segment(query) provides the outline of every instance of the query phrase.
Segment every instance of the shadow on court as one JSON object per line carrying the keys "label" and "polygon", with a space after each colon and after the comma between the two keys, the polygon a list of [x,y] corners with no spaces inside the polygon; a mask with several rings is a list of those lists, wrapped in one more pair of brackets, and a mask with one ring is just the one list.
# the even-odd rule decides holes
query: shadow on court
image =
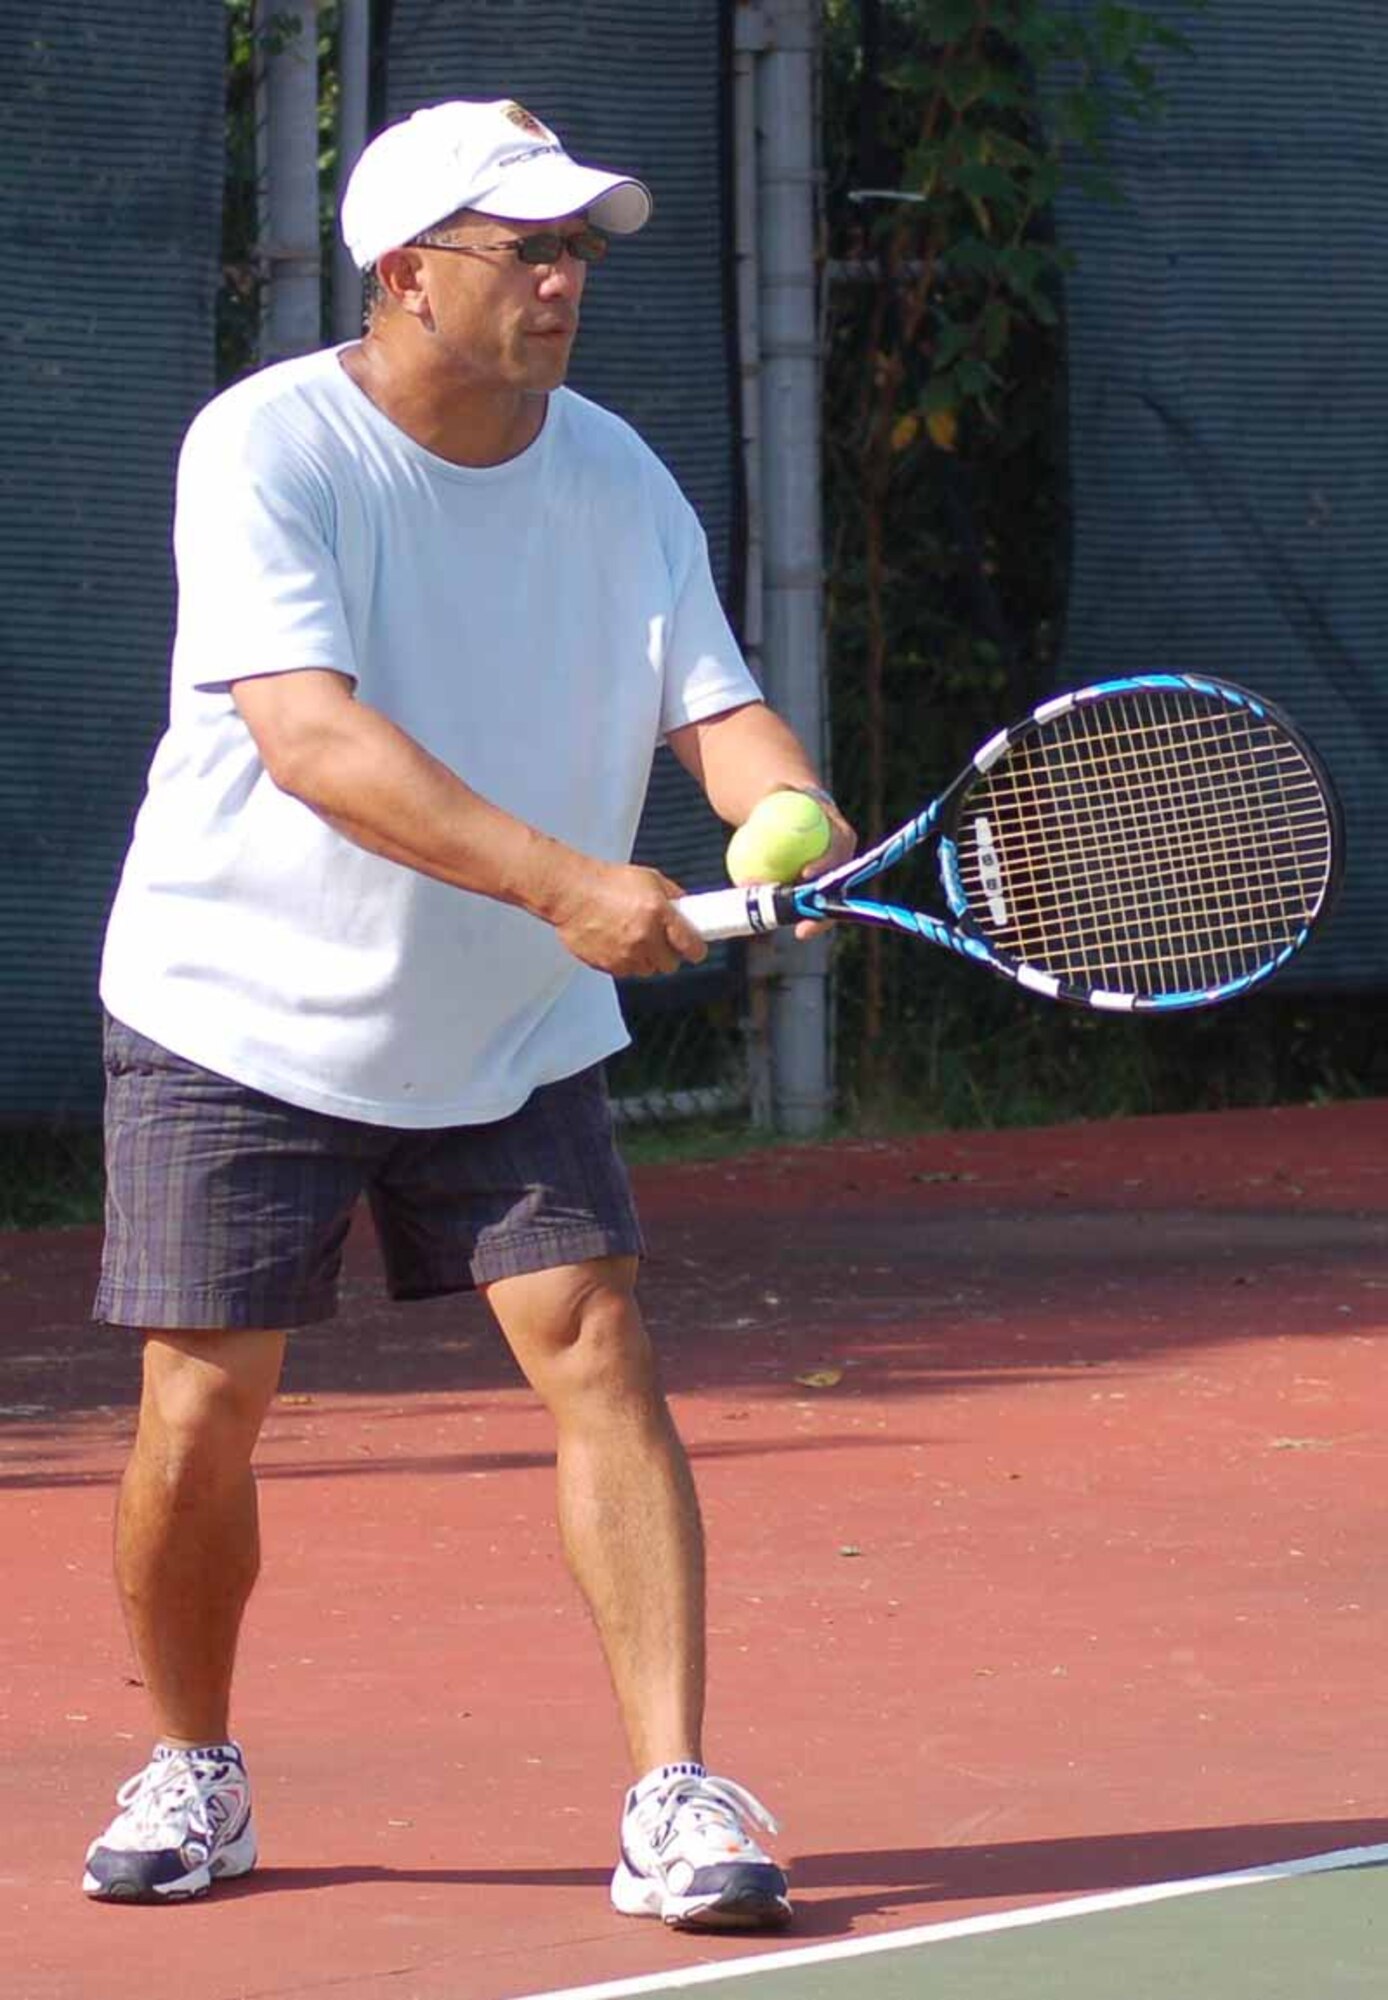
{"label": "shadow on court", "polygon": [[[797,1854],[789,1857],[796,1890],[822,1892],[795,1925],[796,1940],[843,1935],[857,1917],[880,1913],[895,1893],[899,1907],[919,1920],[936,1903],[1052,1898],[1135,1887],[1165,1880],[1181,1880],[1274,1863],[1292,1857],[1388,1842],[1388,1817],[1374,1820],[1191,1828],[1068,1840],[1024,1842],[994,1847]],[[293,1868],[269,1866],[226,1886],[219,1895],[244,1899],[364,1884],[432,1883],[489,1888],[606,1888],[611,1869],[536,1865],[500,1869],[471,1867],[397,1868],[374,1865]],[[874,1885],[870,1899],[858,1893],[862,1884]]]}
{"label": "shadow on court", "polygon": [[793,1865],[798,1890],[822,1892],[797,1928],[798,1939],[843,1937],[863,1917],[894,1913],[917,1923],[930,1921],[931,1905],[998,1904],[1091,1894],[1241,1870],[1300,1856],[1380,1844],[1388,1839],[1388,1818],[1187,1828],[951,1849],[799,1855]]}

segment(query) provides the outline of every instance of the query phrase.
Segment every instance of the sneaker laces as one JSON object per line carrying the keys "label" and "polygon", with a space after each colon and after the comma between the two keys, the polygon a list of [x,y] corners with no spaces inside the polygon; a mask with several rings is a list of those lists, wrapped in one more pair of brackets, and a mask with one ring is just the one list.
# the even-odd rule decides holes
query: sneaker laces
{"label": "sneaker laces", "polygon": [[706,1837],[733,1833],[741,1846],[754,1847],[745,1828],[748,1821],[773,1835],[780,1830],[776,1820],[756,1796],[733,1780],[715,1776],[680,1775],[655,1788],[632,1807],[632,1815],[655,1853],[660,1854],[673,1838],[678,1820],[684,1831]]}
{"label": "sneaker laces", "polygon": [[175,1749],[157,1752],[145,1768],[120,1786],[115,1794],[126,1830],[143,1844],[180,1844],[188,1829],[210,1836],[207,1808],[208,1791],[226,1774],[231,1760],[211,1752]]}

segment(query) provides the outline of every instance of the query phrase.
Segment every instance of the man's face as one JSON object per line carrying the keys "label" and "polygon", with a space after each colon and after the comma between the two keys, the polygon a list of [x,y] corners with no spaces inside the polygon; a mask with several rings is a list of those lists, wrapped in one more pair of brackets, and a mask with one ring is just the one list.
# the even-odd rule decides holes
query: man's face
{"label": "man's face", "polygon": [[588,267],[567,251],[551,264],[527,265],[508,244],[537,235],[575,236],[587,228],[583,215],[573,215],[548,223],[520,222],[469,213],[439,227],[439,242],[413,245],[422,263],[435,336],[453,369],[472,386],[536,392],[551,390],[564,381],[577,328]]}

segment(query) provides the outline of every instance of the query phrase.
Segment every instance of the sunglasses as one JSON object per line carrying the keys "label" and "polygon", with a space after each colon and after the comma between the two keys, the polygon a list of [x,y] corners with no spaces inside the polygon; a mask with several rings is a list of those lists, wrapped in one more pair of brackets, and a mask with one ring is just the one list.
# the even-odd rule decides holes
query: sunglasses
{"label": "sunglasses", "polygon": [[520,263],[533,267],[558,265],[566,252],[580,262],[589,265],[598,263],[605,257],[608,247],[608,237],[594,228],[584,228],[574,232],[540,231],[526,237],[490,243],[455,243],[436,240],[423,236],[414,240],[422,247],[469,254],[504,250],[513,252]]}

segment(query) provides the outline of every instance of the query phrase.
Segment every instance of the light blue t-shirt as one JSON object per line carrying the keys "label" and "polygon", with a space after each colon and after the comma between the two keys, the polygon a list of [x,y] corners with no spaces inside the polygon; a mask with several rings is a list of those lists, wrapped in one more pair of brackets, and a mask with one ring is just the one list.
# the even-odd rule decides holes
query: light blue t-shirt
{"label": "light blue t-shirt", "polygon": [[175,531],[179,594],[169,727],[157,751],[108,929],[100,990],[109,1012],[183,1056],[292,1103],[371,1123],[420,1128],[493,1120],[514,1111],[536,1087],[608,1056],[627,1041],[612,980],[575,960],[542,920],[363,851],[271,782],[228,688],[238,677],[332,668],[481,795],[550,835],[607,862],[628,860],[661,734],[760,698],[717,601],[700,524],[669,473],[626,423],[567,389],[551,395],[542,430],[526,452],[500,466],[468,469],[438,458],[392,424],[352,381],[333,350],[268,368],[214,400],[191,425],[180,460]]}

